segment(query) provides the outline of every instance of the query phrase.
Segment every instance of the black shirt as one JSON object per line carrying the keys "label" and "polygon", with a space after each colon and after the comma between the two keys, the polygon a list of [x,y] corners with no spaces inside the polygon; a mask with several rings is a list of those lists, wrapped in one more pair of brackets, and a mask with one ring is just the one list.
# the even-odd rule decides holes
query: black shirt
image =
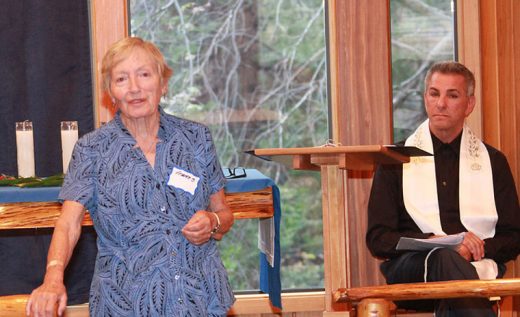
{"label": "black shirt", "polygon": [[435,168],[440,215],[441,226],[444,232],[448,234],[452,234],[467,231],[460,220],[459,207],[459,172],[460,150],[460,145],[462,137],[462,132],[455,140],[448,144],[444,144],[436,137],[432,133],[432,139],[435,156]]}
{"label": "black shirt", "polygon": [[[429,237],[432,233],[422,233],[406,210],[404,204],[402,186],[402,165],[382,165],[377,168],[374,178],[368,206],[368,225],[366,240],[368,247],[374,256],[382,258],[394,258],[402,252],[396,251],[395,247],[400,237],[425,238]],[[520,253],[520,209],[513,177],[505,156],[498,150],[486,144],[490,158],[493,177],[494,193],[498,217],[495,236],[485,240],[485,257],[493,259],[500,264],[513,259]],[[441,223],[444,233],[451,234],[467,231],[460,220],[459,203],[459,163],[460,145],[462,134],[449,144],[444,144],[432,134],[438,197]]]}

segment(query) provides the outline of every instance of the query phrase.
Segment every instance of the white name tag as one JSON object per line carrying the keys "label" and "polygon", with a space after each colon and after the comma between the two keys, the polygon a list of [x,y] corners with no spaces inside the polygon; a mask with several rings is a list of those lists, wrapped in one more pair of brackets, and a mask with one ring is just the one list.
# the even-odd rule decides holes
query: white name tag
{"label": "white name tag", "polygon": [[178,168],[174,167],[171,174],[169,178],[168,185],[178,188],[190,193],[190,194],[194,195],[196,189],[200,178],[188,172]]}

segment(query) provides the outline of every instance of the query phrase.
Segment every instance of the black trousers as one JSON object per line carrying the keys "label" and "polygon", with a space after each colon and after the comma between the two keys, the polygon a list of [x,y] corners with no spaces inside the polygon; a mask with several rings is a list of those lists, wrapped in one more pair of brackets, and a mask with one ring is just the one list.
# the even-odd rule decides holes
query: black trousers
{"label": "black trousers", "polygon": [[[454,299],[426,300],[408,301],[395,302],[398,307],[420,311],[435,311],[435,317],[490,317],[496,315],[492,307],[492,303],[486,298],[456,298]],[[479,279],[478,275],[473,265],[462,257],[456,251],[449,249],[444,248],[434,250],[428,258],[427,269],[427,281],[441,281],[456,280]],[[388,284],[424,282],[425,264],[425,260],[429,251],[419,251],[421,252],[410,251],[396,258],[386,261],[381,264],[381,270]]]}

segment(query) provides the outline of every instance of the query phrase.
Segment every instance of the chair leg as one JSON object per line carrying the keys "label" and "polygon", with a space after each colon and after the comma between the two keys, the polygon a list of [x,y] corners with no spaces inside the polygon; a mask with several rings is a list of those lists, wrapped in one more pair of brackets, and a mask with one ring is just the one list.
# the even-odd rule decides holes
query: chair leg
{"label": "chair leg", "polygon": [[390,317],[391,306],[389,301],[382,299],[373,299],[369,298],[367,299],[363,299],[357,306],[357,317]]}

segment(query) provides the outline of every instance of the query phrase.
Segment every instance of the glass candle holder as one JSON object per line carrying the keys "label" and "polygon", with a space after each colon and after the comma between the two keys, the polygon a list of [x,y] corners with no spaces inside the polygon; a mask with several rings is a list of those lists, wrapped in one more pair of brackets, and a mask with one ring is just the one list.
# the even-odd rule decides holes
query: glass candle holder
{"label": "glass candle holder", "polygon": [[18,177],[35,177],[35,171],[34,148],[33,127],[31,121],[26,120],[22,122],[16,122],[15,126],[16,128],[16,135],[17,157]]}
{"label": "glass candle holder", "polygon": [[75,144],[78,139],[78,125],[77,121],[62,121],[60,124],[61,129],[61,133],[62,155],[63,173],[67,172],[68,167],[71,157]]}

